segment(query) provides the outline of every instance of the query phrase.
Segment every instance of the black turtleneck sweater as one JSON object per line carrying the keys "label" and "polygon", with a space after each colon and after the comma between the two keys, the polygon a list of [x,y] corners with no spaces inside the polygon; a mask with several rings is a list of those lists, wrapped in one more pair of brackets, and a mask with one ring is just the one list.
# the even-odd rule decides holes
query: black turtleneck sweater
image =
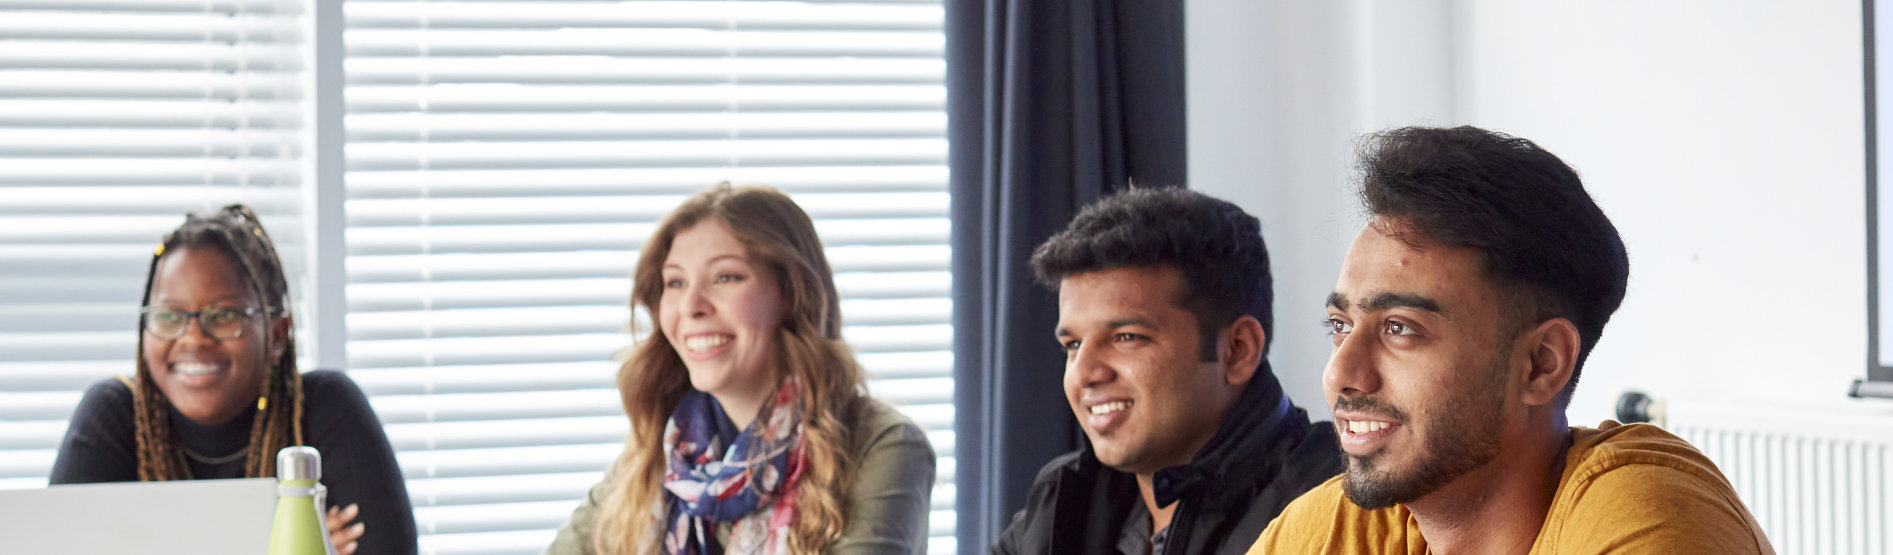
{"label": "black turtleneck sweater", "polygon": [[[405,555],[417,553],[416,526],[402,475],[384,431],[363,393],[344,373],[320,369],[303,374],[304,403],[303,438],[321,453],[328,503],[334,507],[360,504],[359,521],[367,526],[356,553]],[[75,411],[50,476],[50,484],[138,481],[132,391],[119,379],[106,379],[89,388]],[[247,444],[256,409],[252,408],[222,425],[200,425],[170,408],[169,420],[185,449],[212,460],[241,451]],[[248,456],[239,456],[231,461],[213,464],[186,457],[192,476],[198,479],[243,478]]]}

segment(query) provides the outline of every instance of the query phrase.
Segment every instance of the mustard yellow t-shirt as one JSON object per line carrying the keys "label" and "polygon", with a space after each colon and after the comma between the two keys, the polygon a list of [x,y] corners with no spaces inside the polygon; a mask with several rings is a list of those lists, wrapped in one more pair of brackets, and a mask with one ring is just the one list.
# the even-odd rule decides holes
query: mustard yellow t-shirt
{"label": "mustard yellow t-shirt", "polygon": [[[1655,426],[1605,421],[1595,428],[1572,427],[1572,443],[1557,491],[1530,552],[1537,554],[1639,553],[1686,554],[1774,554],[1760,527],[1713,463],[1685,441]],[[1339,475],[1293,501],[1267,528],[1248,554],[1427,554],[1428,550],[1418,524],[1403,505],[1366,511],[1346,499]]]}

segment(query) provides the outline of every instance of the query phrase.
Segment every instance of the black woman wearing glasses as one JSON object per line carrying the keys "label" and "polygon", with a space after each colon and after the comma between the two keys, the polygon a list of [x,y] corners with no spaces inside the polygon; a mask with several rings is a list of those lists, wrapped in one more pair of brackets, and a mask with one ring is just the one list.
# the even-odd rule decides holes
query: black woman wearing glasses
{"label": "black woman wearing glasses", "polygon": [[328,487],[330,533],[338,554],[415,554],[416,529],[404,482],[386,435],[361,390],[343,373],[331,371],[298,372],[286,280],[274,245],[250,208],[233,204],[209,217],[190,216],[157,247],[150,265],[139,322],[139,344],[135,378],[108,379],[89,388],[74,414],[49,479],[54,484],[275,476],[275,452],[288,445],[311,445],[323,454],[323,483]]}

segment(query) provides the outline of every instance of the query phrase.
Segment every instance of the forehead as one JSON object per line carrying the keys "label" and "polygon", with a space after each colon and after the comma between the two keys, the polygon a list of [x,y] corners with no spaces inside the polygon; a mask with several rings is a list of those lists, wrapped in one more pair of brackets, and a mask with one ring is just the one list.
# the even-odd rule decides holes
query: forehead
{"label": "forehead", "polygon": [[729,226],[718,218],[710,217],[678,232],[672,239],[665,261],[667,265],[673,264],[684,265],[705,263],[721,257],[733,255],[746,260],[747,248],[738,240]]}
{"label": "forehead", "polygon": [[1182,296],[1181,274],[1177,269],[1167,266],[1150,267],[1126,267],[1069,275],[1061,280],[1059,290],[1060,327],[1079,324],[1092,320],[1117,320],[1129,318],[1141,318],[1158,322],[1190,315],[1176,303]]}
{"label": "forehead", "polygon": [[229,297],[249,300],[254,296],[236,260],[221,248],[210,246],[196,246],[168,250],[160,259],[153,276],[152,293],[154,299],[191,300],[206,301]]}
{"label": "forehead", "polygon": [[1334,291],[1345,297],[1351,306],[1370,297],[1388,294],[1414,296],[1433,300],[1439,305],[1441,313],[1474,312],[1492,308],[1497,296],[1483,276],[1480,253],[1475,249],[1449,246],[1424,240],[1411,244],[1403,240],[1414,236],[1406,225],[1397,221],[1377,219],[1362,229],[1350,246]]}

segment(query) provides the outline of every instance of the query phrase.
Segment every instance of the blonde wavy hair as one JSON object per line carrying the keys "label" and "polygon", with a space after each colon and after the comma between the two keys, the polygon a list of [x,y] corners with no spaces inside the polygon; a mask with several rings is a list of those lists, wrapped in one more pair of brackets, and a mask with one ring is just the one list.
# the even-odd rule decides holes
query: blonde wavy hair
{"label": "blonde wavy hair", "polygon": [[[645,245],[633,273],[633,304],[656,316],[663,292],[661,272],[675,235],[712,217],[724,223],[747,249],[753,264],[773,272],[780,286],[785,316],[775,341],[779,380],[797,376],[805,388],[803,422],[808,466],[797,484],[798,505],[788,544],[797,553],[815,552],[841,536],[847,507],[846,493],[857,461],[852,460],[850,425],[863,390],[862,374],[850,348],[842,341],[839,299],[830,267],[810,218],[787,195],[765,186],[731,187],[726,181],[691,197],[668,215]],[[667,468],[662,441],[667,420],[683,396],[692,390],[684,363],[663,334],[659,321],[635,346],[620,369],[617,383],[631,428],[624,450],[617,459],[607,498],[601,502],[592,548],[600,553],[652,553],[660,550],[664,517],[662,481]]]}

